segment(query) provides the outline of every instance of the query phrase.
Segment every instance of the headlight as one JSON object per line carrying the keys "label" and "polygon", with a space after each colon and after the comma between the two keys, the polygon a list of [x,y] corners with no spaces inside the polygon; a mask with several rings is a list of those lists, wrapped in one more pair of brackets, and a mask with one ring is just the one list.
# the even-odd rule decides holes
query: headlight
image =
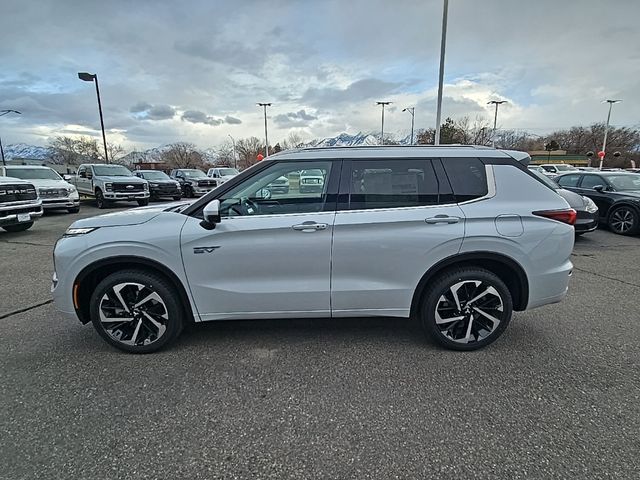
{"label": "headlight", "polygon": [[74,193],[76,192],[76,188],[73,186],[71,186],[67,188],[67,193],[69,194]]}
{"label": "headlight", "polygon": [[148,185],[156,187],[160,185],[157,183],[151,183]]}
{"label": "headlight", "polygon": [[597,205],[589,197],[583,196],[583,199],[586,211],[589,213],[595,213],[599,210],[598,209]]}
{"label": "headlight", "polygon": [[97,229],[99,227],[88,227],[86,228],[68,228],[64,234],[62,235],[65,237],[84,235],[89,233]]}
{"label": "headlight", "polygon": [[149,185],[148,183],[144,183],[144,189],[145,191],[149,189]]}
{"label": "headlight", "polygon": [[105,183],[105,189],[107,192],[111,192],[112,190],[113,184],[111,183]]}

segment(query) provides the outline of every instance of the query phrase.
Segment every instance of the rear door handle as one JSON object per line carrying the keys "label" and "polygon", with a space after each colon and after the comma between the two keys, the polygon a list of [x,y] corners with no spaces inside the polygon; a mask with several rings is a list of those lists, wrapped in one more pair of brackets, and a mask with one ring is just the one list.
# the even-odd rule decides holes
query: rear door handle
{"label": "rear door handle", "polygon": [[437,215],[433,217],[429,217],[424,220],[428,224],[436,224],[440,223],[453,224],[457,223],[461,220],[460,219],[459,217],[450,216],[440,214],[442,215]]}
{"label": "rear door handle", "polygon": [[295,225],[292,226],[293,230],[300,231],[316,231],[325,230],[329,225],[325,223],[305,222],[304,223]]}

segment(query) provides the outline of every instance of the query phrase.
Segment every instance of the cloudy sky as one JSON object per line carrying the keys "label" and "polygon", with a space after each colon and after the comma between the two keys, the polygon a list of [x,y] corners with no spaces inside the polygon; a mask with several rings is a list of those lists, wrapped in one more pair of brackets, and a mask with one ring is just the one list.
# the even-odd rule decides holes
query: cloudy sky
{"label": "cloudy sky", "polygon": [[[99,126],[94,87],[77,79],[78,71],[98,72],[108,139],[130,148],[145,148],[177,141],[190,141],[201,147],[216,146],[229,137],[263,136],[263,116],[255,102],[274,102],[269,112],[270,144],[282,139],[292,130],[310,138],[379,130],[380,112],[375,100],[394,101],[387,114],[385,131],[407,133],[411,119],[401,108],[416,105],[416,127],[434,126],[442,0],[201,0],[193,1],[3,0],[0,21],[0,107],[21,110],[23,115],[0,118],[0,132],[5,143],[22,142],[44,146],[53,135],[97,135]],[[599,102],[608,97],[625,99],[614,110],[614,125],[640,126],[640,0],[450,0],[443,116],[492,116],[485,102],[493,98],[509,100],[500,113],[500,126],[544,133],[558,128],[604,120],[607,107]]]}

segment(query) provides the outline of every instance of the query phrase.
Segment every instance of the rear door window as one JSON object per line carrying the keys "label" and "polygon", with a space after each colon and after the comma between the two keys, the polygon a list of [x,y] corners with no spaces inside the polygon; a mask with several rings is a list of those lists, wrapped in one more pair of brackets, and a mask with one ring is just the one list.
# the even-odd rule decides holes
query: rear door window
{"label": "rear door window", "polygon": [[353,160],[352,164],[350,184],[350,197],[349,202],[351,210],[424,206],[438,204],[438,181],[431,160],[425,159],[387,159],[383,160]]}
{"label": "rear door window", "polygon": [[581,175],[579,174],[567,174],[569,175],[564,175],[557,180],[557,182],[560,186],[565,187],[577,187],[579,179]]}
{"label": "rear door window", "polygon": [[605,180],[601,176],[597,175],[591,175],[589,174],[584,176],[581,184],[581,188],[586,189],[592,189],[596,186],[606,186],[607,184]]}
{"label": "rear door window", "polygon": [[443,158],[442,162],[453,191],[455,198],[458,203],[476,199],[487,195],[488,191],[486,173],[484,164],[478,158]]}

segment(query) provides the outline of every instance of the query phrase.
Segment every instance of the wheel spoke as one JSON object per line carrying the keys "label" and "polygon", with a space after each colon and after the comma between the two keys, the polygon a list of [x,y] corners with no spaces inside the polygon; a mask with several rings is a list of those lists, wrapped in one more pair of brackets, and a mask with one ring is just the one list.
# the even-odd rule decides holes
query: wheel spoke
{"label": "wheel spoke", "polygon": [[158,331],[157,336],[158,338],[164,334],[166,327],[157,321],[146,312],[142,312],[145,317],[156,327]]}
{"label": "wheel spoke", "polygon": [[500,322],[501,321],[497,318],[480,309],[476,307],[473,307],[473,310],[493,322],[493,328],[497,327]]}
{"label": "wheel spoke", "polygon": [[133,305],[134,308],[137,308],[151,300],[154,300],[159,303],[162,303],[162,299],[160,297],[157,292],[153,292],[147,296]]}
{"label": "wheel spoke", "polygon": [[130,312],[129,308],[122,297],[121,290],[129,284],[118,284],[120,285],[115,285],[112,289],[114,293],[115,296],[121,304],[124,310],[129,313]]}
{"label": "wheel spoke", "polygon": [[498,292],[496,290],[493,286],[489,286],[488,288],[481,293],[477,295],[466,303],[466,306],[471,306],[474,302],[483,297],[486,295],[490,294],[495,296],[499,296]]}

